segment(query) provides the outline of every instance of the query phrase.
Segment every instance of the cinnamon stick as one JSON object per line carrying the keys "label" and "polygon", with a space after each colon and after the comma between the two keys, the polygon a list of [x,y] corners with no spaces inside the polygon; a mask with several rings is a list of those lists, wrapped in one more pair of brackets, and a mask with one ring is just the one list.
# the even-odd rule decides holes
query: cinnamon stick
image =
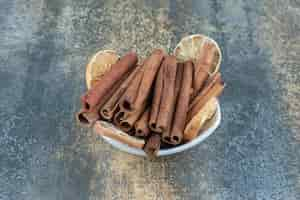
{"label": "cinnamon stick", "polygon": [[121,101],[120,105],[122,109],[128,110],[132,110],[137,109],[142,110],[144,109],[140,109],[145,105],[151,91],[152,84],[154,80],[161,63],[164,57],[164,53],[161,49],[157,49],[152,52],[152,53],[144,62],[143,67],[142,65],[143,71],[142,77],[140,83],[138,80],[138,87],[136,87],[131,90],[127,90],[126,93],[125,98]]}
{"label": "cinnamon stick", "polygon": [[110,99],[106,102],[102,108],[101,107],[100,113],[103,118],[110,121],[112,120],[113,116],[117,109],[119,100],[125,92],[126,90],[133,81],[134,78],[136,77],[140,70],[140,67],[136,67],[132,72],[125,77],[123,78],[125,79],[115,92],[113,94]]}
{"label": "cinnamon stick", "polygon": [[141,68],[141,69],[133,80],[131,84],[127,89],[123,96],[120,100],[119,104],[120,110],[115,118],[115,122],[119,128],[120,127],[123,131],[127,132],[133,129],[134,124],[142,114],[145,108],[146,104],[146,102],[138,107],[133,108],[132,104],[135,100],[138,91],[141,86],[142,88],[141,82],[143,77],[144,69],[145,68]]}
{"label": "cinnamon stick", "polygon": [[149,126],[151,130],[155,132],[161,133],[164,131],[159,127],[157,125],[157,119],[158,117],[161,100],[163,89],[163,81],[164,67],[161,66],[160,68],[157,76],[155,82],[154,94],[152,102],[151,113],[149,121]]}
{"label": "cinnamon stick", "polygon": [[123,97],[120,100],[119,106],[124,110],[130,111],[133,110],[133,105],[136,98],[137,93],[141,85],[142,78],[143,78],[144,69],[142,66],[141,68],[137,74],[134,78],[132,82],[128,88],[126,90]]}
{"label": "cinnamon stick", "polygon": [[174,145],[181,143],[183,137],[183,133],[185,126],[186,119],[188,110],[190,96],[190,92],[192,87],[193,66],[191,61],[189,61],[184,63],[183,75],[181,83],[180,91],[177,99],[176,108],[174,118],[172,125],[171,135],[171,143]]}
{"label": "cinnamon stick", "polygon": [[117,110],[114,116],[113,117],[113,121],[114,125],[115,125],[120,128],[121,127],[120,122],[121,124],[121,119],[124,117],[125,113],[123,109],[121,109],[118,105]]}
{"label": "cinnamon stick", "polygon": [[[144,110],[140,109],[137,109],[133,111],[124,110],[123,108],[118,108],[118,109],[113,119],[113,123],[122,130],[128,133],[133,130],[134,126],[134,125],[141,116],[143,114]],[[143,107],[145,107],[144,105]]]}
{"label": "cinnamon stick", "polygon": [[192,100],[189,106],[189,110],[201,99],[203,95],[207,93],[212,87],[212,86],[216,84],[216,82],[222,82],[221,75],[222,74],[218,72],[218,73],[214,75],[209,79],[207,83],[204,87],[202,91]]}
{"label": "cinnamon stick", "polygon": [[164,57],[164,52],[159,49],[153,51],[153,53],[146,59],[141,67],[140,73],[138,73],[130,85],[126,90],[123,96],[120,100],[119,104],[120,110],[117,114],[114,121],[121,129],[127,132],[133,128],[134,124],[139,118],[143,113],[147,105],[149,98],[152,86],[156,75],[162,61]]}
{"label": "cinnamon stick", "polygon": [[152,133],[152,134],[148,140],[147,141],[144,147],[144,151],[146,152],[149,157],[155,157],[157,154],[160,148],[161,142],[161,136],[160,134]]}
{"label": "cinnamon stick", "polygon": [[118,80],[120,80],[131,68],[135,66],[138,60],[137,57],[136,53],[129,53],[119,59],[116,63],[112,65],[110,70],[106,73],[103,76],[97,83],[97,84],[88,91],[82,98],[82,104],[83,108],[89,111],[93,110],[100,103],[102,99]]}
{"label": "cinnamon stick", "polygon": [[150,113],[150,108],[147,108],[144,112],[143,114],[138,120],[135,124],[135,136],[141,137],[145,137],[149,135],[150,131],[149,127],[148,126],[149,119]]}
{"label": "cinnamon stick", "polygon": [[171,137],[171,133],[172,123],[174,116],[175,110],[175,106],[178,99],[179,92],[181,87],[181,82],[182,82],[184,66],[183,63],[179,63],[177,67],[178,68],[176,74],[176,76],[174,98],[171,105],[172,105],[173,109],[172,109],[170,114],[172,114],[172,118],[168,121],[167,127],[165,131],[163,131],[162,137],[162,141],[166,143],[172,144]]}
{"label": "cinnamon stick", "polygon": [[[114,84],[113,88],[106,93],[101,99],[98,105],[93,108],[94,109],[89,110],[85,108],[81,108],[81,109],[76,115],[76,119],[83,125],[90,125],[92,124],[99,119],[100,119],[99,109],[100,111],[100,109],[109,99],[120,86],[124,80],[125,77],[118,80],[116,84]],[[82,96],[81,98],[86,98],[86,96]],[[86,100],[82,99],[82,103],[83,102]],[[102,79],[100,79],[96,81],[100,81]]]}
{"label": "cinnamon stick", "polygon": [[[120,128],[124,131],[127,132],[128,132],[133,129],[135,123],[139,118],[142,114],[144,110],[142,109],[137,109],[133,111],[124,111],[124,114],[119,123]],[[143,107],[145,107],[144,105]]]}
{"label": "cinnamon stick", "polygon": [[189,108],[188,114],[187,117],[187,122],[189,122],[198,112],[210,99],[214,97],[218,97],[222,92],[224,90],[225,84],[221,79],[219,74],[218,74],[211,80],[209,84],[207,84],[201,93],[194,99]]}
{"label": "cinnamon stick", "polygon": [[197,96],[195,95],[200,91],[207,79],[208,78],[213,66],[214,57],[216,50],[216,48],[214,44],[210,42],[206,41],[203,46],[201,50],[199,59],[195,65],[194,68],[195,68],[194,75],[193,85],[194,91],[193,96]]}
{"label": "cinnamon stick", "polygon": [[81,109],[77,114],[76,112],[76,118],[79,123],[83,125],[88,125],[88,126],[92,124],[100,118],[96,108],[94,111],[90,112],[86,111],[85,109]]}
{"label": "cinnamon stick", "polygon": [[[166,57],[162,63],[162,64],[160,72],[162,77],[158,77],[157,81],[161,81],[161,79],[159,78],[162,78],[162,89],[161,86],[155,88],[155,89],[159,89],[154,91],[154,100],[152,103],[152,107],[153,111],[151,112],[150,121],[150,128],[157,132],[162,132],[166,131],[169,121],[172,119],[174,107],[173,103],[175,96],[175,84],[177,65],[176,57],[172,56],[166,56]],[[160,98],[159,103],[160,104],[156,104],[158,103],[157,98]],[[156,84],[158,85],[161,84],[161,83]],[[158,113],[155,112],[158,110]]]}
{"label": "cinnamon stick", "polygon": [[176,58],[173,56],[168,56],[163,63],[163,67],[165,67],[164,71],[164,75],[163,79],[164,83],[163,92],[160,107],[157,123],[158,127],[161,127],[163,131],[165,130],[169,121],[172,120],[173,113],[172,112],[174,111],[174,107],[172,103],[174,101],[175,93],[175,87],[176,75],[177,65]]}

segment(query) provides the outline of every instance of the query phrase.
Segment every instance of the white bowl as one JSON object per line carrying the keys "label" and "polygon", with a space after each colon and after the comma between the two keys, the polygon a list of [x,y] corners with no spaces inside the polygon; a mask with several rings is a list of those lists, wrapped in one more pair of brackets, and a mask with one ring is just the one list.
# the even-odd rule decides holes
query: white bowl
{"label": "white bowl", "polygon": [[[195,146],[203,141],[216,130],[220,123],[221,119],[221,111],[219,103],[217,103],[217,110],[215,116],[214,115],[214,120],[210,127],[200,133],[198,137],[193,140],[185,144],[177,146],[172,148],[159,150],[157,156],[164,156],[173,155],[182,152],[191,148]],[[131,147],[127,145],[105,136],[101,136],[103,139],[114,147],[124,152],[135,155],[140,156],[146,156],[145,152],[143,150]]]}

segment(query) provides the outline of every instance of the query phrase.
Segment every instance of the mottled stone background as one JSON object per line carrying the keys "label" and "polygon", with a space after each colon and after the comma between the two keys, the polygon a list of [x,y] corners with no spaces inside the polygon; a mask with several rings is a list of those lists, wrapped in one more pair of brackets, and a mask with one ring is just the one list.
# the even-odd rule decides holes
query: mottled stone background
{"label": "mottled stone background", "polygon": [[[300,199],[300,0],[227,0],[145,1],[115,0],[111,1],[95,0],[0,0],[0,168],[0,200],[65,200],[134,199],[174,199],[233,200],[237,199],[294,200]],[[181,37],[194,33],[203,33],[215,38],[221,46],[224,56],[221,69],[228,86],[221,100],[223,120],[219,129],[203,143],[189,151],[172,157],[162,158],[151,162],[146,159],[128,155],[112,148],[89,130],[80,127],[75,123],[73,113],[79,109],[79,95],[85,91],[84,76],[85,65],[90,55],[101,49],[115,49],[121,54],[132,49],[145,57],[154,47],[161,47],[171,52]]]}

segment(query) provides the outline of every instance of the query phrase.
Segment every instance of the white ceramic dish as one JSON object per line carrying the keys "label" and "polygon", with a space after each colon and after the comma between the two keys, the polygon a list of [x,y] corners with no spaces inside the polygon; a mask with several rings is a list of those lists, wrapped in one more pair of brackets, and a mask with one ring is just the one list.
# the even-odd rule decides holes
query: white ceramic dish
{"label": "white ceramic dish", "polygon": [[[202,132],[198,137],[191,141],[187,143],[173,148],[167,149],[163,149],[159,151],[157,156],[164,156],[173,155],[186,150],[190,149],[203,141],[215,131],[219,125],[221,120],[221,111],[219,103],[217,105],[217,110],[215,114],[213,122],[210,127],[203,131]],[[140,156],[146,156],[145,152],[140,149],[134,148],[107,137],[106,136],[102,136],[103,139],[114,147],[124,152]]]}
{"label": "white ceramic dish", "polygon": [[[197,56],[196,53],[203,44],[203,41],[209,41],[213,43],[216,47],[218,51],[219,55],[219,59],[216,66],[214,71],[210,73],[215,73],[219,70],[222,58],[222,54],[220,48],[215,40],[207,36],[200,34],[193,34],[195,35],[190,35],[183,38],[181,40],[177,45],[173,53],[181,62],[187,60],[193,60]],[[205,125],[204,124],[205,129],[201,131],[198,137],[191,141],[185,144],[175,147],[168,149],[163,149],[158,152],[157,156],[166,156],[175,154],[189,149],[195,146],[203,141],[216,130],[220,123],[221,119],[221,111],[219,103],[217,103],[217,109],[214,117]],[[102,136],[105,141],[109,143],[114,147],[124,152],[140,156],[147,156],[143,150],[131,147],[125,144],[105,136]],[[188,51],[188,54],[183,53]]]}

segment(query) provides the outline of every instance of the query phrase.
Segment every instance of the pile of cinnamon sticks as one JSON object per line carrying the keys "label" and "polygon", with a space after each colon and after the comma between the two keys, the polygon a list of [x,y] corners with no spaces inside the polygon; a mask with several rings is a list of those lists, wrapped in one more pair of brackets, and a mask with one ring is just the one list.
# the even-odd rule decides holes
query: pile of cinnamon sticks
{"label": "pile of cinnamon sticks", "polygon": [[[156,154],[162,144],[168,144],[172,146],[182,144],[184,130],[186,125],[209,100],[220,95],[224,88],[224,84],[219,73],[212,75],[210,73],[216,49],[212,45],[206,47],[204,52],[200,56],[197,62],[189,61],[182,63],[177,62],[176,57],[171,55],[167,55],[162,49],[155,49],[150,56],[138,64],[138,58],[136,54],[131,52],[120,58],[116,63],[112,65],[110,70],[102,75],[101,79],[81,97],[82,107],[81,111],[77,114],[79,121],[86,124],[95,124],[94,129],[98,132],[106,132],[107,130],[103,123],[94,123],[99,120],[106,121],[113,124],[128,135],[119,135],[117,139],[132,146],[143,148],[148,154],[152,155]],[[123,138],[130,138],[134,137],[133,143]],[[114,137],[111,130],[110,133],[105,135]],[[137,141],[145,141],[140,143]]]}

